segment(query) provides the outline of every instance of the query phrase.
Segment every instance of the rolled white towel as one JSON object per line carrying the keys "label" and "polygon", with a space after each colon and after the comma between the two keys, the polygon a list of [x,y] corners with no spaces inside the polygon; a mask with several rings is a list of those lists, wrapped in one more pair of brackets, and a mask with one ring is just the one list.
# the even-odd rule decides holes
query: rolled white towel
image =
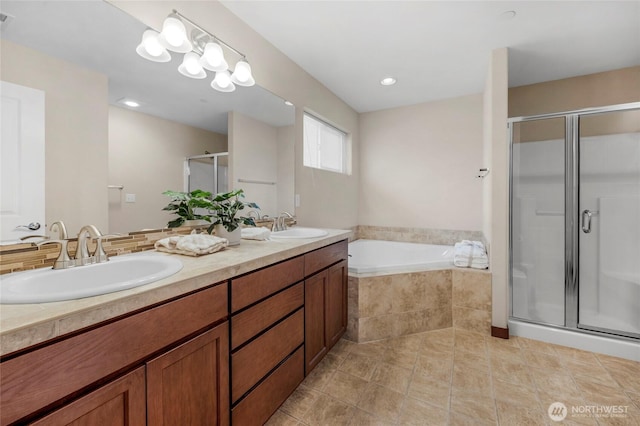
{"label": "rolled white towel", "polygon": [[455,244],[454,249],[454,265],[460,267],[469,267],[479,269],[488,269],[488,257],[483,243],[479,241],[475,241],[463,240],[463,241]]}
{"label": "rolled white towel", "polygon": [[156,241],[154,245],[156,250],[169,253],[180,254],[192,256],[196,256],[208,254],[216,252],[228,246],[228,239],[206,234],[191,234],[189,235],[173,236]]}
{"label": "rolled white towel", "polygon": [[259,241],[269,240],[271,232],[268,228],[264,227],[248,227],[241,230],[241,238],[251,240],[261,240]]}

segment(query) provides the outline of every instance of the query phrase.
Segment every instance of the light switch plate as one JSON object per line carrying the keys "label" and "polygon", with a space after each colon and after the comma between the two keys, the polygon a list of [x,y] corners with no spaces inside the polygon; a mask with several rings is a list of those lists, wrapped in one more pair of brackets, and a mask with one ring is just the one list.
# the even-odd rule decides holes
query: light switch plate
{"label": "light switch plate", "polygon": [[125,202],[130,203],[135,203],[136,201],[136,194],[125,194]]}

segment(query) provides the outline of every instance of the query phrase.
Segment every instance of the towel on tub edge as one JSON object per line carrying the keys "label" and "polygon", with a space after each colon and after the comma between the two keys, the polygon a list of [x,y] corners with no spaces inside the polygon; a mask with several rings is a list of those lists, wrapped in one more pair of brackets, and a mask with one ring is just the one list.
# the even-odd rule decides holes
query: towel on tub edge
{"label": "towel on tub edge", "polygon": [[455,244],[454,249],[454,265],[458,267],[468,267],[476,269],[487,269],[489,266],[488,257],[483,243],[479,241],[474,241],[464,240]]}
{"label": "towel on tub edge", "polygon": [[206,234],[192,234],[190,235],[173,236],[156,241],[154,245],[155,249],[159,251],[170,253],[194,256],[198,256],[216,252],[228,246],[228,239]]}

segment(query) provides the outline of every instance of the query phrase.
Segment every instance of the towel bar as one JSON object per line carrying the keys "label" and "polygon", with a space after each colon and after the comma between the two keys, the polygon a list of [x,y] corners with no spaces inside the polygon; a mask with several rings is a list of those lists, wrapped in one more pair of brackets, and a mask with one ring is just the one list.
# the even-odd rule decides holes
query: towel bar
{"label": "towel bar", "polygon": [[272,185],[276,185],[276,182],[264,181],[257,180],[241,179],[236,180],[240,183],[250,183],[257,184]]}

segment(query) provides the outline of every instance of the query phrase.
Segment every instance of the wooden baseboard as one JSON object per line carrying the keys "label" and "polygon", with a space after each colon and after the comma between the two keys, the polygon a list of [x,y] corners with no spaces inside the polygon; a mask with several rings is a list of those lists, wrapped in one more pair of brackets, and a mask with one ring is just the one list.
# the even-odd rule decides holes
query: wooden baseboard
{"label": "wooden baseboard", "polygon": [[507,328],[503,328],[499,327],[491,326],[491,336],[494,337],[505,339],[509,339],[509,329]]}

